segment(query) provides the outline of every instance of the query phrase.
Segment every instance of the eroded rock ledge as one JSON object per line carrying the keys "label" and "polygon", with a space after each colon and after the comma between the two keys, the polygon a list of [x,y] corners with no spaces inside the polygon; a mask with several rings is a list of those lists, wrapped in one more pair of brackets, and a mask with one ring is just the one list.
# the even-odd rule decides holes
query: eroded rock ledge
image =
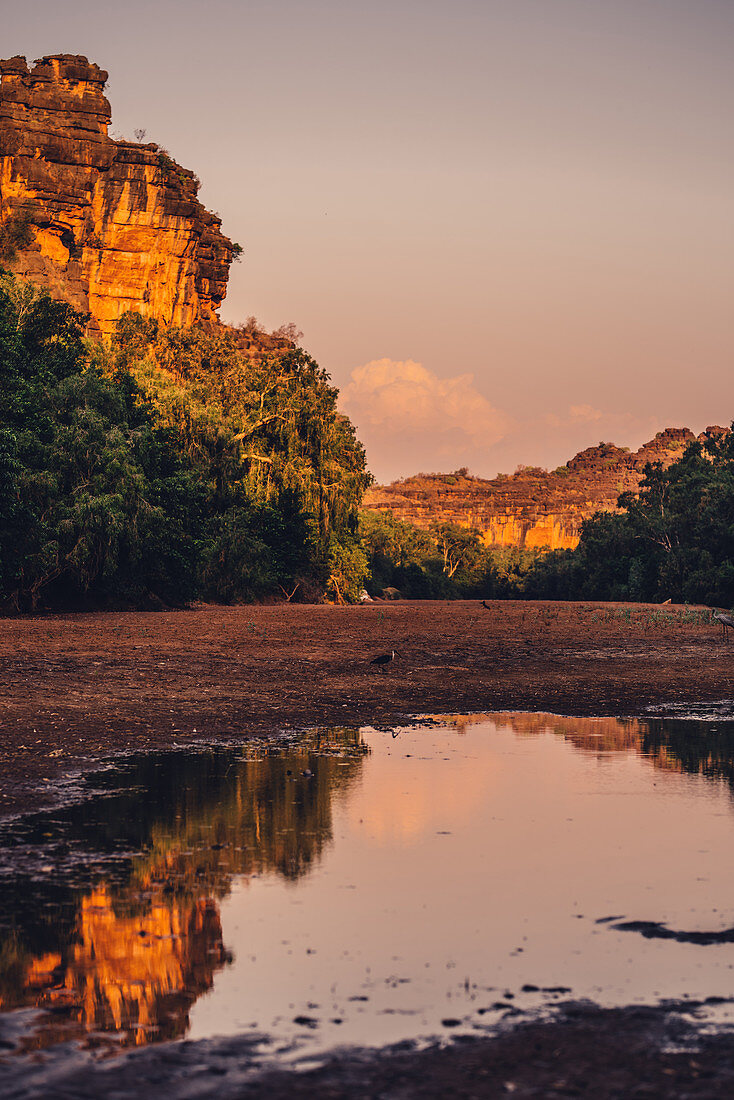
{"label": "eroded rock ledge", "polygon": [[180,326],[216,320],[216,311],[224,298],[234,245],[221,231],[221,221],[196,199],[199,184],[195,174],[178,165],[154,144],[142,144],[109,138],[110,106],[103,92],[108,74],[83,56],[53,55],[38,60],[31,69],[23,56],[0,61],[0,224],[14,218],[30,218],[32,239],[7,266],[90,315],[90,334],[109,334],[120,315],[130,309]]}
{"label": "eroded rock ledge", "polygon": [[399,519],[427,529],[433,522],[449,522],[479,529],[487,546],[509,546],[536,549],[574,548],[578,544],[582,521],[598,511],[616,511],[619,493],[637,490],[647,463],[660,461],[665,467],[679,459],[687,445],[697,438],[702,442],[722,434],[726,429],[712,425],[697,437],[687,428],[668,428],[634,453],[606,442],[584,450],[555,471],[523,466],[514,474],[489,480],[472,477],[461,471],[451,474],[422,474],[368,490],[362,503],[365,508],[378,511],[390,511]]}

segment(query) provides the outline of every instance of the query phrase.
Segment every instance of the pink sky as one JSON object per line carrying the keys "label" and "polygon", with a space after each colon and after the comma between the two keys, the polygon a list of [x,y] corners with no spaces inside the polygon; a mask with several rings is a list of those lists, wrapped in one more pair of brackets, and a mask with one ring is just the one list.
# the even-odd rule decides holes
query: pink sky
{"label": "pink sky", "polygon": [[3,14],[3,54],[84,53],[109,71],[114,130],[128,137],[139,127],[203,179],[202,200],[222,215],[225,231],[245,247],[245,260],[234,268],[222,318],[233,322],[254,313],[268,328],[293,320],[304,332],[304,344],[338,384],[379,479],[464,465],[484,476],[524,463],[556,466],[582,447],[607,439],[635,447],[666,425],[701,428],[734,417],[734,203],[734,5],[727,0],[376,0],[247,0],[163,0],[120,4],[104,0],[31,0]]}

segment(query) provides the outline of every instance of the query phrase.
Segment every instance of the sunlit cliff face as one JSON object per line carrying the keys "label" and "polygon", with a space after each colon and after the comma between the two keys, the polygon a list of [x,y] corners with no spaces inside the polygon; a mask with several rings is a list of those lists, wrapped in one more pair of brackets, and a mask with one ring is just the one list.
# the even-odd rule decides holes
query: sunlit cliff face
{"label": "sunlit cliff face", "polygon": [[583,522],[599,511],[617,512],[620,493],[638,491],[647,463],[660,462],[665,467],[680,459],[686,446],[697,438],[701,442],[719,435],[727,429],[712,425],[697,437],[687,428],[668,428],[633,453],[607,442],[585,449],[555,471],[522,466],[511,476],[499,475],[493,480],[474,477],[461,470],[451,474],[420,474],[388,485],[371,487],[364,495],[363,508],[374,511],[389,511],[399,519],[428,530],[436,522],[447,522],[478,530],[484,544],[489,547],[518,547],[528,549],[574,549],[578,544]]}
{"label": "sunlit cliff face", "polygon": [[117,319],[129,309],[177,325],[217,320],[216,311],[225,295],[233,244],[220,233],[221,222],[197,201],[198,182],[193,173],[180,167],[156,146],[115,140],[109,137],[110,107],[103,91],[108,74],[82,57],[65,55],[43,58],[30,71],[23,57],[0,61],[0,224],[20,215],[31,215],[33,240],[11,263],[11,269],[91,315],[90,332],[111,334]]}

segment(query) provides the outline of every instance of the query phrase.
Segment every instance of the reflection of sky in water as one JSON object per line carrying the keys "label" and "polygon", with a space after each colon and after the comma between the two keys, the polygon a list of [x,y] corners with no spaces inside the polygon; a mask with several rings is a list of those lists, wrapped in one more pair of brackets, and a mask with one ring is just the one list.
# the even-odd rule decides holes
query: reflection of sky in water
{"label": "reflection of sky in water", "polygon": [[[126,1042],[239,1033],[254,1027],[286,1041],[298,1035],[309,1050],[341,1043],[379,1043],[440,1032],[448,1019],[469,1030],[500,1018],[499,1001],[525,1008],[554,1001],[554,986],[607,1005],[669,997],[731,996],[734,944],[705,946],[645,938],[596,922],[608,916],[665,923],[676,930],[720,930],[734,925],[732,777],[734,736],[731,724],[550,718],[537,714],[438,719],[436,725],[391,734],[365,729],[366,756],[349,730],[327,741],[243,758],[242,753],[157,757],[152,773],[139,761],[127,805],[113,796],[63,814],[39,815],[13,852],[35,879],[53,879],[76,852],[89,820],[97,821],[87,843],[99,845],[99,875],[65,896],[66,942],[29,918],[18,922],[12,951],[0,957],[2,1006],[52,1004],[58,1018],[40,1044],[92,1028],[122,1032]],[[116,873],[104,862],[117,843],[115,821],[134,857],[117,855]],[[44,833],[50,846],[62,846],[62,858],[45,864]]]}

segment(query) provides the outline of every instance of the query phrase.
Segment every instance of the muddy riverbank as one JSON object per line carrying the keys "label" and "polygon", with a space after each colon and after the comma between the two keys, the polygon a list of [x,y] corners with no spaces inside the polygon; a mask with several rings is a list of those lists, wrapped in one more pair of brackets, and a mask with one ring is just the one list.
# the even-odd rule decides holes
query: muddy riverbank
{"label": "muddy riverbank", "polygon": [[245,1037],[152,1047],[116,1059],[92,1063],[81,1055],[61,1051],[56,1059],[7,1070],[0,1063],[0,1080],[7,1100],[36,1100],[47,1097],[87,1100],[106,1094],[138,1100],[193,1100],[215,1096],[220,1100],[313,1097],[337,1100],[404,1100],[408,1098],[506,1098],[587,1097],[596,1100],[728,1100],[734,1093],[734,1040],[728,1035],[699,1035],[680,1011],[690,1011],[691,1005],[603,1010],[590,1005],[569,1004],[561,1008],[554,1022],[524,1021],[497,1036],[419,1050],[412,1047],[339,1052],[317,1067],[270,1071],[257,1068],[261,1058],[257,1039]]}
{"label": "muddy riverbank", "polygon": [[[5,780],[0,796],[0,815],[42,803],[44,786],[62,772],[114,750],[142,750],[210,738],[238,739],[302,727],[394,723],[416,714],[521,709],[581,715],[639,714],[648,705],[724,699],[734,694],[734,645],[723,645],[718,627],[704,621],[705,614],[684,608],[635,605],[498,602],[485,609],[479,601],[386,603],[363,607],[289,605],[233,607],[204,606],[181,612],[86,614],[0,620],[0,762]],[[383,670],[370,665],[371,658],[394,648],[400,656]]]}
{"label": "muddy riverbank", "polygon": [[[57,780],[111,753],[277,736],[306,727],[390,726],[407,722],[412,715],[524,710],[598,716],[642,713],[645,709],[730,700],[734,694],[734,645],[726,646],[702,610],[619,605],[497,603],[486,609],[478,602],[381,604],[368,607],[204,607],[182,612],[74,615],[0,620],[0,815],[35,809],[58,795]],[[20,1019],[8,1015],[0,1035],[0,1085],[8,1097],[93,1097],[115,1086],[115,1095],[145,1097],[242,1096],[424,1097],[459,1096],[729,1097],[734,1091],[734,1040],[697,1028],[695,1005],[601,1009],[585,1002],[558,1006],[555,1021],[535,1020],[510,1003],[499,1035],[460,1039],[449,1046],[331,1053],[319,1066],[266,1069],[252,1039],[245,1036],[161,1045],[100,1061],[68,1044],[20,1062],[10,1053]],[[382,671],[369,662],[394,648],[399,656]]]}

